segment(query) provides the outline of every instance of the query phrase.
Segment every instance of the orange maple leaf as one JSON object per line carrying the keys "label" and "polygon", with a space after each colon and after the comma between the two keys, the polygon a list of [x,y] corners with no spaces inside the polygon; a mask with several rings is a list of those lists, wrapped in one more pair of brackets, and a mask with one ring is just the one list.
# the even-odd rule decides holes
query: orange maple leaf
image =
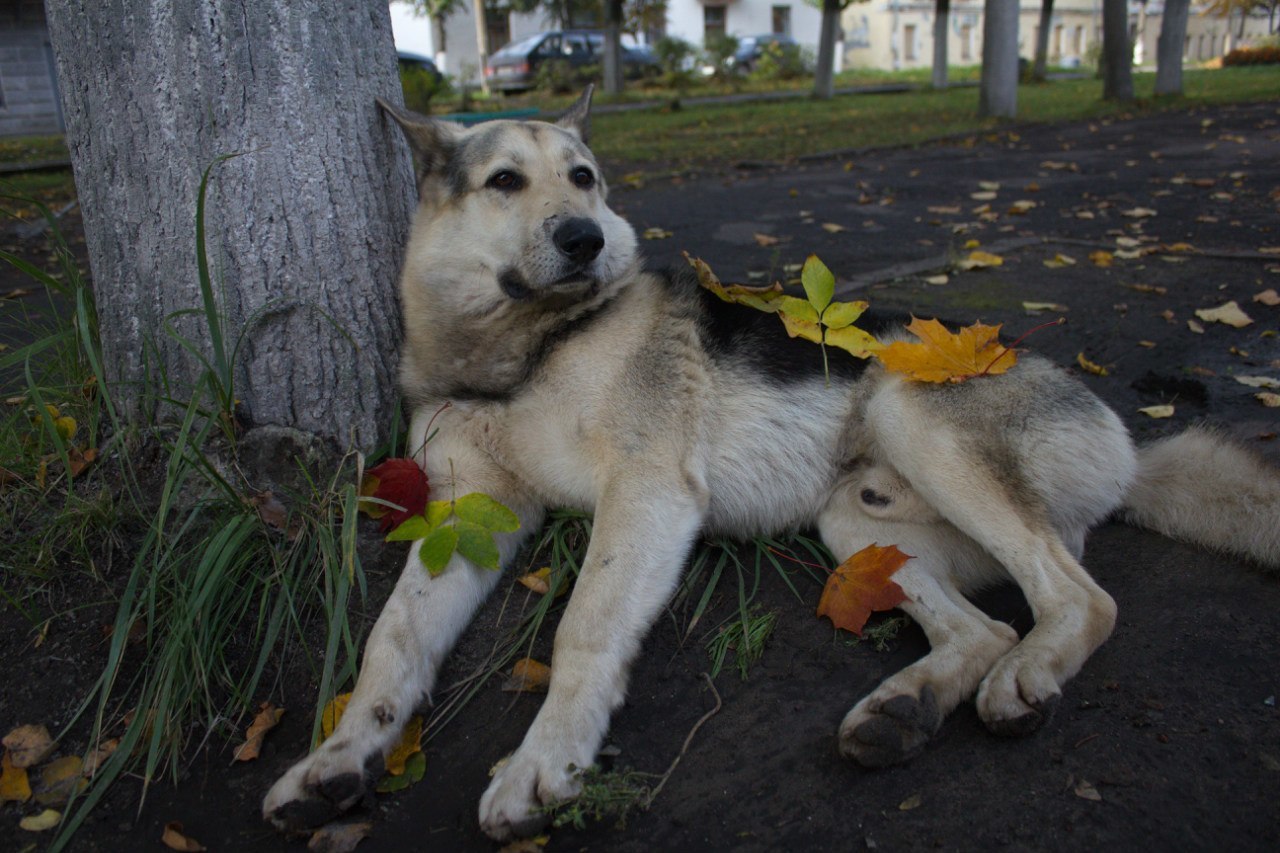
{"label": "orange maple leaf", "polygon": [[915,317],[906,328],[919,338],[919,342],[895,341],[876,354],[887,370],[903,374],[912,380],[933,383],[957,383],[981,375],[1004,373],[1016,363],[1016,353],[999,343],[998,334],[1001,326],[986,326],[978,322],[953,334],[936,320],[921,320]]}
{"label": "orange maple leaf", "polygon": [[862,637],[862,629],[872,611],[891,610],[907,599],[901,587],[889,578],[913,556],[903,553],[894,544],[883,548],[873,544],[851,556],[835,569],[829,577],[819,602],[816,615],[828,617],[836,628],[844,628]]}

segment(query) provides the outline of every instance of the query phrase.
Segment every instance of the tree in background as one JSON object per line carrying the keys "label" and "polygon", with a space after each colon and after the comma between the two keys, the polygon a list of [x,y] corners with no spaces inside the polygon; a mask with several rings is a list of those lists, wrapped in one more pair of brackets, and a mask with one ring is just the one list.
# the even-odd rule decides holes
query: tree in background
{"label": "tree in background", "polygon": [[1186,34],[1189,10],[1189,0],[1165,0],[1161,22],[1161,29],[1157,44],[1157,67],[1154,91],[1156,95],[1181,95],[1183,90],[1182,77],[1184,43]]}
{"label": "tree in background", "polygon": [[1047,58],[1052,20],[1054,0],[1042,0],[1037,35],[1032,73],[1032,79],[1039,81],[1045,80],[1047,71]]}
{"label": "tree in background", "polygon": [[1132,46],[1128,32],[1128,0],[1103,0],[1103,48],[1101,57],[1104,85],[1104,100],[1131,101],[1134,97],[1132,77]]}
{"label": "tree in background", "polygon": [[984,10],[982,63],[979,95],[979,114],[984,116],[1011,118],[1016,116],[1019,75],[1019,63],[1017,38],[1019,7],[1018,0],[986,0]]}
{"label": "tree in background", "polygon": [[935,16],[933,28],[933,36],[934,40],[932,64],[932,86],[936,89],[946,88],[948,71],[948,43],[950,0],[935,0]]}
{"label": "tree in background", "polygon": [[822,13],[815,72],[814,96],[823,99],[831,98],[834,93],[834,66],[836,44],[840,30],[840,20],[842,12],[854,3],[867,2],[867,0],[821,0],[814,5],[820,5]]}
{"label": "tree in background", "polygon": [[[60,0],[47,8],[100,322],[105,373],[127,420],[149,424],[170,400],[191,400],[201,376],[213,376],[243,425],[288,427],[325,438],[340,448],[371,449],[388,435],[397,399],[395,361],[401,329],[395,284],[415,195],[413,178],[400,136],[380,116],[374,98],[401,99],[387,4],[335,4],[294,0],[260,0],[232,9],[195,0],[149,4],[122,15],[116,6],[88,0]],[[196,203],[204,170],[230,153],[239,155],[215,166],[204,215],[212,292],[201,291],[197,260]]]}

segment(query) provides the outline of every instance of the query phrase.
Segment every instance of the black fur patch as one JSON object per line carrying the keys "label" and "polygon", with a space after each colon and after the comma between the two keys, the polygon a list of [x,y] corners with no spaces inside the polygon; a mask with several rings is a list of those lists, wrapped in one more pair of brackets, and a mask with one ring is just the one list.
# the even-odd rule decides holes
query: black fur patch
{"label": "black fur patch", "polygon": [[[713,360],[745,366],[769,380],[780,384],[825,374],[822,351],[815,343],[788,336],[778,317],[744,306],[725,302],[700,285],[692,268],[669,270],[663,275],[673,298],[687,300],[700,317],[700,333],[702,344]],[[855,325],[878,337],[887,331],[901,327],[910,321],[909,315],[868,310]],[[867,368],[868,360],[856,358],[833,346],[827,353],[830,373],[834,378],[854,379]]]}

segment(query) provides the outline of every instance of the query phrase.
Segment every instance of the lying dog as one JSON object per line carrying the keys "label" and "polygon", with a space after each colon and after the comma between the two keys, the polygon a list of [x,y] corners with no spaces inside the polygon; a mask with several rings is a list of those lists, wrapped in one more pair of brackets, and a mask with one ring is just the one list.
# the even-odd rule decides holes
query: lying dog
{"label": "lying dog", "polygon": [[[815,525],[837,559],[878,541],[915,556],[894,577],[908,598],[901,606],[924,629],[932,650],[857,703],[839,726],[840,749],[862,765],[902,762],[920,751],[953,707],[975,695],[979,715],[994,732],[1020,736],[1042,725],[1068,680],[1113,630],[1116,606],[1079,563],[1088,529],[1122,507],[1137,524],[1280,565],[1280,479],[1243,451],[1196,431],[1137,452],[1119,418],[1076,380],[1043,359],[1025,355],[1006,375],[944,386],[908,382],[865,360],[833,358],[829,384],[818,347],[786,337],[775,318],[716,299],[687,274],[665,277],[640,271],[634,232],[606,203],[606,186],[587,144],[590,90],[557,124],[498,121],[467,130],[381,105],[403,128],[417,163],[421,203],[406,255],[401,292],[406,334],[401,382],[414,411],[409,440],[438,494],[485,492],[518,513],[521,529],[497,538],[504,567],[552,506],[594,512],[594,536],[556,635],[549,695],[519,748],[500,769],[480,801],[480,825],[496,840],[536,829],[541,806],[574,796],[578,781],[571,768],[589,767],[624,694],[629,663],[672,591],[698,534],[747,537]],[[280,828],[299,830],[360,801],[411,712],[430,692],[445,656],[500,576],[455,556],[437,578],[425,572],[416,546],[370,637],[355,692],[333,737],[281,777],[264,800],[264,816]],[[964,593],[1002,578],[1016,581],[1037,620],[1025,639],[970,604]],[[888,320],[865,318],[860,325],[887,340],[901,334]],[[430,447],[423,451],[429,421],[445,401]]]}

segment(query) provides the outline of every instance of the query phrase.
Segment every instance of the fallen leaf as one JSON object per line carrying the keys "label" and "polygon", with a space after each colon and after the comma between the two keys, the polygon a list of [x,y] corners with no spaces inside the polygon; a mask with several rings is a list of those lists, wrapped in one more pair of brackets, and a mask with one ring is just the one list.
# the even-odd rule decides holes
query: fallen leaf
{"label": "fallen leaf", "polygon": [[198,842],[183,833],[183,826],[181,822],[173,821],[165,825],[161,840],[163,844],[173,850],[189,853],[198,853],[207,849]]}
{"label": "fallen leaf", "polygon": [[82,771],[85,778],[91,778],[108,758],[116,751],[120,742],[117,737],[104,742],[85,759]]}
{"label": "fallen leaf", "polygon": [[753,234],[753,237],[758,246],[765,247],[774,246],[779,242],[779,238],[771,235],[757,232]]}
{"label": "fallen leaf", "polygon": [[43,766],[34,796],[36,801],[45,805],[54,805],[64,803],[88,786],[83,771],[83,760],[78,754],[57,759]]}
{"label": "fallen leaf", "polygon": [[336,694],[322,709],[321,724],[321,742],[331,737],[346,710],[347,705],[353,693]]}
{"label": "fallen leaf", "polygon": [[980,250],[975,250],[970,253],[968,257],[959,261],[955,266],[961,270],[970,270],[978,268],[984,268],[997,266],[1001,266],[1004,262],[1002,256]]}
{"label": "fallen leaf", "polygon": [[1188,319],[1187,323],[1188,329],[1192,332],[1198,334],[1204,334],[1205,332],[1204,326],[1195,320]]}
{"label": "fallen leaf", "polygon": [[0,294],[0,300],[18,299],[30,295],[33,291],[28,288],[14,288],[10,290]]}
{"label": "fallen leaf", "polygon": [[659,240],[669,238],[673,236],[673,232],[659,227],[652,227],[646,229],[642,234],[643,239],[648,240]]}
{"label": "fallen leaf", "polygon": [[1008,211],[1009,215],[1024,215],[1031,210],[1038,206],[1037,202],[1031,200],[1021,199],[1013,202]]}
{"label": "fallen leaf", "polygon": [[1138,411],[1155,419],[1160,419],[1172,417],[1175,410],[1173,405],[1158,405],[1140,408],[1139,407]]}
{"label": "fallen leaf", "polygon": [[[396,505],[399,509],[361,500],[361,509],[373,517],[381,517],[381,529],[385,533],[393,530],[409,518],[424,513],[430,492],[427,476],[415,460],[408,458],[392,458],[369,470],[366,476],[377,480],[368,496]],[[362,494],[365,490],[365,485],[362,481]]]}
{"label": "fallen leaf", "polygon": [[979,181],[979,188],[984,191],[996,192],[1000,190],[1001,186],[1000,182],[990,181]]}
{"label": "fallen leaf", "polygon": [[1047,311],[1056,312],[1064,312],[1068,310],[1067,306],[1056,303],[1048,302],[1034,302],[1024,301],[1021,306],[1027,311],[1034,314]]}
{"label": "fallen leaf", "polygon": [[997,192],[991,191],[982,191],[970,193],[970,198],[977,201],[990,201],[997,198]]}
{"label": "fallen leaf", "polygon": [[1077,356],[1077,362],[1079,366],[1087,372],[1097,376],[1104,377],[1109,375],[1108,369],[1098,364],[1087,359],[1082,351]]}
{"label": "fallen leaf", "polygon": [[823,223],[821,227],[826,231],[830,233],[839,233],[847,230],[845,226],[836,223],[826,222],[828,223]]}
{"label": "fallen leaf", "polygon": [[1141,241],[1127,236],[1120,236],[1115,239],[1116,244],[1119,248],[1130,249],[1139,247],[1141,245]]}
{"label": "fallen leaf", "polygon": [[1135,208],[1120,211],[1121,215],[1131,218],[1149,218],[1157,215],[1157,211],[1153,209],[1142,207],[1135,207]]}
{"label": "fallen leaf", "polygon": [[519,577],[517,581],[524,586],[534,592],[540,594],[545,594],[550,591],[549,578],[552,569],[548,566],[531,573],[527,573]]}
{"label": "fallen leaf", "polygon": [[279,708],[268,702],[262,702],[258,713],[246,730],[245,741],[237,747],[233,755],[233,761],[248,761],[256,759],[259,755],[266,734],[277,725],[285,712],[285,708]]}
{"label": "fallen leaf", "polygon": [[927,207],[927,212],[937,215],[955,215],[961,213],[961,208],[958,204],[954,206],[931,206]]}
{"label": "fallen leaf", "polygon": [[1092,220],[1096,218],[1096,216],[1094,212],[1087,210],[1082,210],[1075,213],[1076,218],[1084,220]]}
{"label": "fallen leaf", "polygon": [[1255,394],[1255,398],[1259,400],[1264,406],[1274,408],[1280,407],[1280,394],[1272,392],[1262,392]]}
{"label": "fallen leaf", "polygon": [[533,838],[518,839],[509,843],[498,850],[497,853],[539,853],[549,842],[549,835],[541,835]]}
{"label": "fallen leaf", "polygon": [[386,775],[377,784],[375,790],[380,793],[395,793],[421,781],[425,774],[426,762],[426,755],[420,750],[411,754],[405,761],[403,771],[400,775]]}
{"label": "fallen leaf", "polygon": [[928,276],[924,278],[926,284],[938,286],[939,285],[946,285],[949,281],[949,276],[945,274],[940,274],[938,275]]}
{"label": "fallen leaf", "polygon": [[916,793],[903,800],[898,806],[899,811],[909,811],[918,808],[922,802],[922,798],[920,794]]}
{"label": "fallen leaf", "polygon": [[1088,259],[1096,266],[1106,268],[1112,266],[1114,261],[1114,255],[1110,252],[1102,250],[1097,250],[1089,254]]}
{"label": "fallen leaf", "polygon": [[827,616],[836,628],[848,630],[861,637],[863,627],[871,612],[893,609],[907,599],[901,587],[890,579],[912,556],[902,553],[894,544],[883,548],[873,544],[851,556],[837,567],[828,578],[816,611],[818,617]]}
{"label": "fallen leaf", "polygon": [[906,329],[920,339],[919,343],[896,341],[877,353],[886,370],[903,374],[912,380],[932,383],[961,382],[979,375],[1004,373],[1016,363],[1016,354],[998,341],[999,326],[988,326],[976,323],[953,334],[935,319],[923,320],[914,317]]}
{"label": "fallen leaf", "polygon": [[1079,168],[1078,164],[1074,162],[1068,162],[1047,160],[1040,163],[1040,168],[1053,171],[1067,171],[1078,172]]}
{"label": "fallen leaf", "polygon": [[8,750],[0,758],[0,803],[9,802],[25,802],[31,798],[32,792],[26,769],[13,766]]}
{"label": "fallen leaf", "polygon": [[306,847],[313,853],[351,853],[359,843],[371,834],[373,825],[370,821],[326,824],[313,832]]}
{"label": "fallen leaf", "polygon": [[1238,328],[1247,326],[1255,322],[1242,310],[1234,300],[1226,302],[1222,305],[1212,309],[1196,309],[1195,315],[1206,322],[1218,322]]}
{"label": "fallen leaf", "polygon": [[1191,244],[1184,242],[1178,242],[1164,246],[1164,250],[1167,252],[1176,253],[1189,253],[1198,251]]}
{"label": "fallen leaf", "polygon": [[53,809],[46,809],[38,814],[25,817],[19,821],[19,827],[25,831],[36,832],[45,831],[54,827],[60,823],[62,816],[60,812]]}
{"label": "fallen leaf", "polygon": [[1258,252],[1264,254],[1271,254],[1280,255],[1280,246],[1264,246],[1258,248]]}
{"label": "fallen leaf", "polygon": [[386,772],[394,777],[404,774],[406,762],[415,754],[421,752],[421,739],[423,722],[421,716],[414,715],[409,720],[401,734],[400,738],[396,745],[386,759]]}
{"label": "fallen leaf", "polygon": [[969,239],[963,244],[962,248],[965,250],[970,250],[978,248],[981,244],[979,240],[975,239]]}
{"label": "fallen leaf", "polygon": [[90,448],[82,451],[75,446],[67,447],[69,467],[69,473],[72,478],[78,477],[96,460],[98,453],[96,449]]}
{"label": "fallen leaf", "polygon": [[1155,342],[1147,340],[1139,340],[1136,345],[1146,348],[1154,348],[1158,345]]}
{"label": "fallen leaf", "polygon": [[526,658],[515,662],[510,675],[500,688],[506,692],[521,692],[546,693],[549,686],[552,668],[531,658]]}
{"label": "fallen leaf", "polygon": [[1062,253],[1057,253],[1053,258],[1044,260],[1043,265],[1049,268],[1061,268],[1074,265],[1077,263],[1075,259]]}
{"label": "fallen leaf", "polygon": [[12,730],[0,741],[8,752],[9,760],[15,768],[29,768],[44,761],[54,750],[56,743],[51,737],[46,727],[42,725],[23,725]]}
{"label": "fallen leaf", "polygon": [[1268,306],[1275,306],[1280,305],[1280,296],[1275,289],[1268,289],[1254,295],[1252,301]]}
{"label": "fallen leaf", "polygon": [[[1147,251],[1143,249],[1126,250],[1124,249],[1118,249],[1113,253],[1115,258],[1123,260],[1133,260],[1141,258]],[[1170,260],[1166,256],[1165,260]]]}
{"label": "fallen leaf", "polygon": [[1077,797],[1092,801],[1101,801],[1102,797],[1094,785],[1081,779],[1074,787],[1074,792]]}
{"label": "fallen leaf", "polygon": [[1244,376],[1238,375],[1234,377],[1236,381],[1249,387],[1273,389],[1280,389],[1280,380],[1271,377],[1261,376]]}
{"label": "fallen leaf", "polygon": [[1154,294],[1159,295],[1163,295],[1167,294],[1167,287],[1145,284],[1139,284],[1135,283],[1124,286],[1137,292]]}

